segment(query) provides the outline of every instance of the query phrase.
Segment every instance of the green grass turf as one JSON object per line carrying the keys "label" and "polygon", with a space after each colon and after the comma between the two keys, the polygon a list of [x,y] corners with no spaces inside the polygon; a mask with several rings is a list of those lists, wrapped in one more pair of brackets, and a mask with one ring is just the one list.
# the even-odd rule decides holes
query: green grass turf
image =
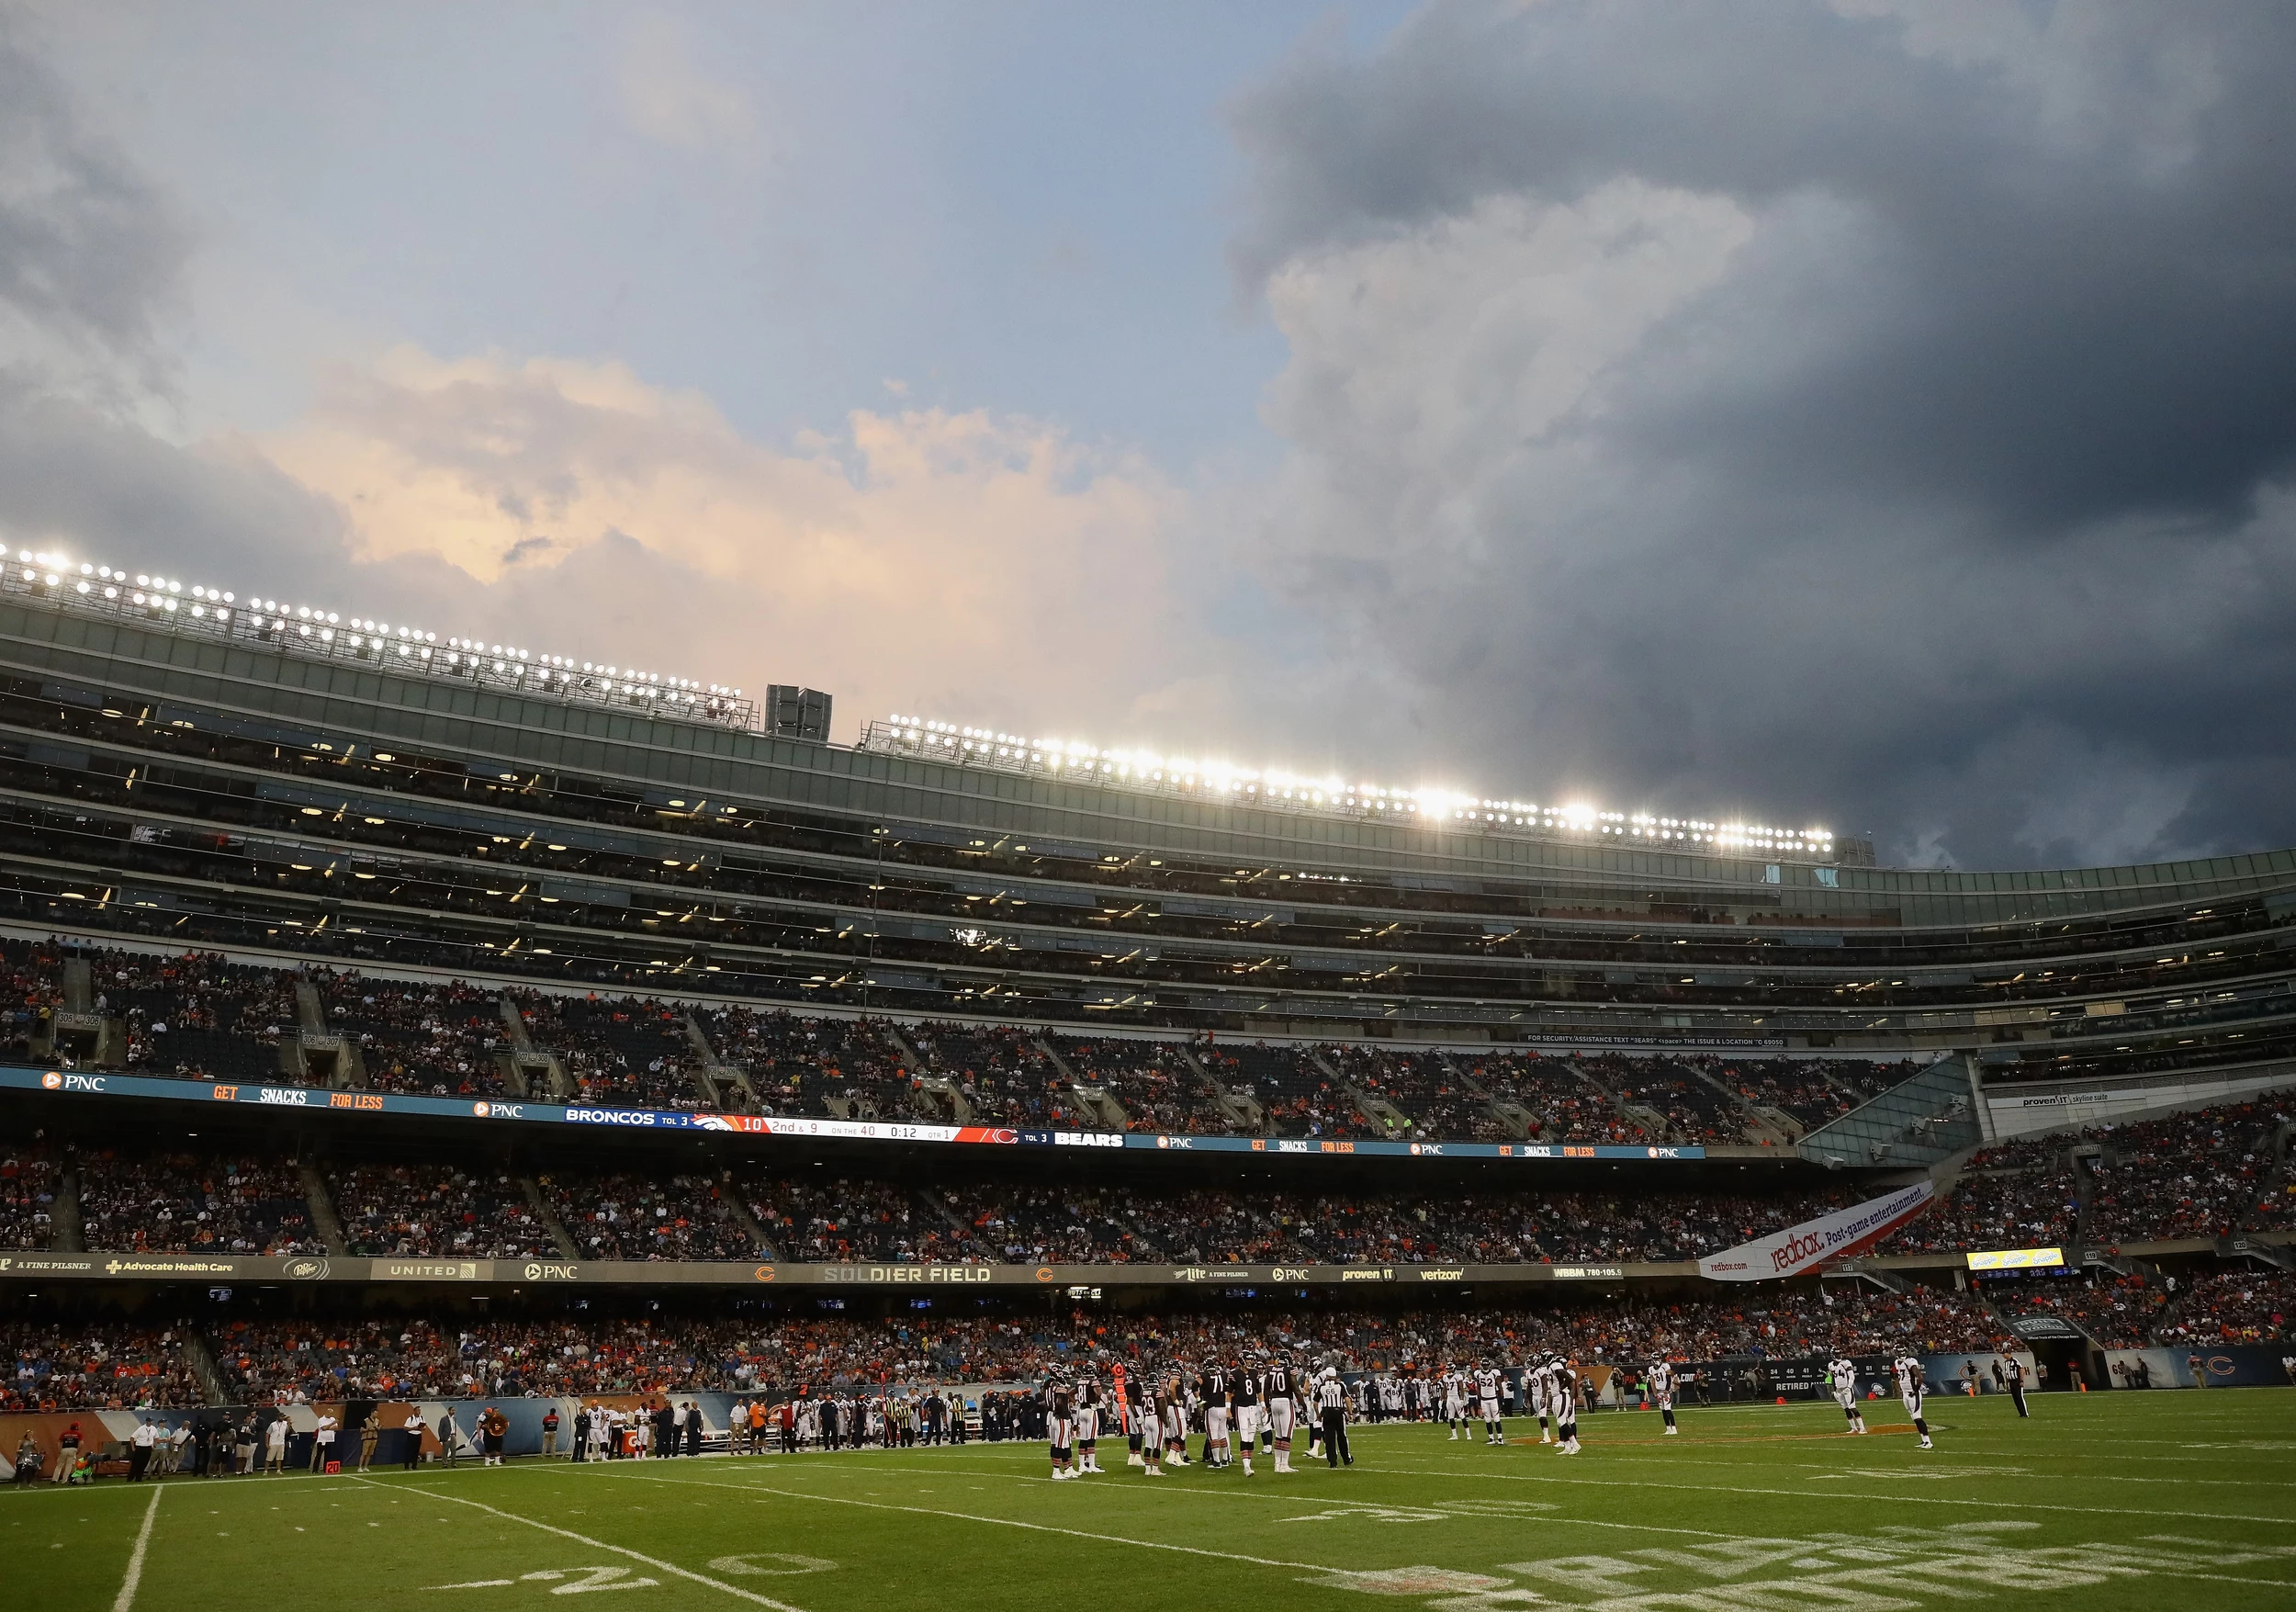
{"label": "green grass turf", "polygon": [[[1121,1439],[1101,1441],[1106,1475],[1053,1485],[1041,1448],[1015,1446],[568,1465],[564,1461],[352,1477],[238,1478],[0,1492],[0,1577],[15,1603],[50,1612],[117,1606],[138,1529],[152,1522],[136,1609],[406,1607],[430,1612],[538,1612],[567,1594],[616,1593],[615,1606],[867,1612],[886,1608],[1072,1608],[1110,1598],[1129,1609],[1430,1607],[1451,1612],[1539,1606],[1640,1607],[1667,1612],[1893,1612],[1899,1608],[2207,1606],[2212,1612],[2296,1607],[2296,1389],[2043,1396],[2026,1424],[2001,1400],[1931,1402],[1935,1450],[1918,1451],[1908,1431],[1848,1437],[1831,1404],[1683,1412],[1683,1436],[1664,1440],[1651,1414],[1589,1415],[1577,1459],[1521,1440],[1495,1449],[1421,1426],[1357,1428],[1352,1471],[1306,1465],[1293,1477],[1189,1469],[1153,1482],[1125,1466]],[[1873,1403],[1874,1426],[1903,1423],[1894,1403]]]}

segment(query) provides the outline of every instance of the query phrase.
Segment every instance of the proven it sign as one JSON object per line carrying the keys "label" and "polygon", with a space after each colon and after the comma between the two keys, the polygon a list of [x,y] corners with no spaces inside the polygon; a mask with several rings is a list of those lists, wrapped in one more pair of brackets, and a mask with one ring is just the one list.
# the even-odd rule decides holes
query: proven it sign
{"label": "proven it sign", "polygon": [[1751,1281],[1787,1278],[1859,1253],[1921,1212],[1933,1199],[1934,1182],[1924,1180],[1888,1195],[1843,1209],[1700,1259],[1700,1272],[1712,1280]]}

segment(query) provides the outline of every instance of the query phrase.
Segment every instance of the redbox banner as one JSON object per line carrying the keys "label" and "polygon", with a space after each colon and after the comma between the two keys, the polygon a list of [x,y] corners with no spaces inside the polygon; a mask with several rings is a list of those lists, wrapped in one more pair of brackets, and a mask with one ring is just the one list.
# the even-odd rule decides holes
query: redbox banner
{"label": "redbox banner", "polygon": [[1705,1257],[1697,1262],[1702,1275],[1720,1281],[1750,1281],[1783,1279],[1857,1254],[1921,1212],[1932,1200],[1935,1183],[1926,1179],[1888,1195],[1833,1212]]}

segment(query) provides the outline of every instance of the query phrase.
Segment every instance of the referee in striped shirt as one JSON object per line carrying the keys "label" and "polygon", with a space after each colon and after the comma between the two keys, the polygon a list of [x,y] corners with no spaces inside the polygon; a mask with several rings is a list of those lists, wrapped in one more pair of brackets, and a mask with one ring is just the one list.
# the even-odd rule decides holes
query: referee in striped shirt
{"label": "referee in striped shirt", "polygon": [[1328,1463],[1333,1468],[1353,1464],[1346,1436],[1345,1389],[1335,1368],[1326,1367],[1318,1381],[1316,1392],[1322,1428],[1323,1443]]}

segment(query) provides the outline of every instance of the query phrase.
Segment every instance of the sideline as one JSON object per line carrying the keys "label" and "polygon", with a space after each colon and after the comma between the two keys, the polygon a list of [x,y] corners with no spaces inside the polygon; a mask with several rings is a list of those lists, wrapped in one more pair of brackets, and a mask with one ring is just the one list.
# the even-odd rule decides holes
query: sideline
{"label": "sideline", "polygon": [[113,1612],[129,1612],[136,1595],[144,1567],[149,1542],[163,1489],[155,1487],[133,1546],[122,1585],[113,1604]]}
{"label": "sideline", "polygon": [[[618,1554],[655,1569],[781,1612],[803,1612],[802,1608],[689,1570],[628,1548],[614,1545],[518,1514],[449,1494],[433,1487],[382,1482],[362,1475],[355,1482],[386,1493],[414,1494],[478,1509],[504,1519],[515,1521],[595,1549]],[[115,1608],[115,1612],[127,1612],[124,1603]]]}

